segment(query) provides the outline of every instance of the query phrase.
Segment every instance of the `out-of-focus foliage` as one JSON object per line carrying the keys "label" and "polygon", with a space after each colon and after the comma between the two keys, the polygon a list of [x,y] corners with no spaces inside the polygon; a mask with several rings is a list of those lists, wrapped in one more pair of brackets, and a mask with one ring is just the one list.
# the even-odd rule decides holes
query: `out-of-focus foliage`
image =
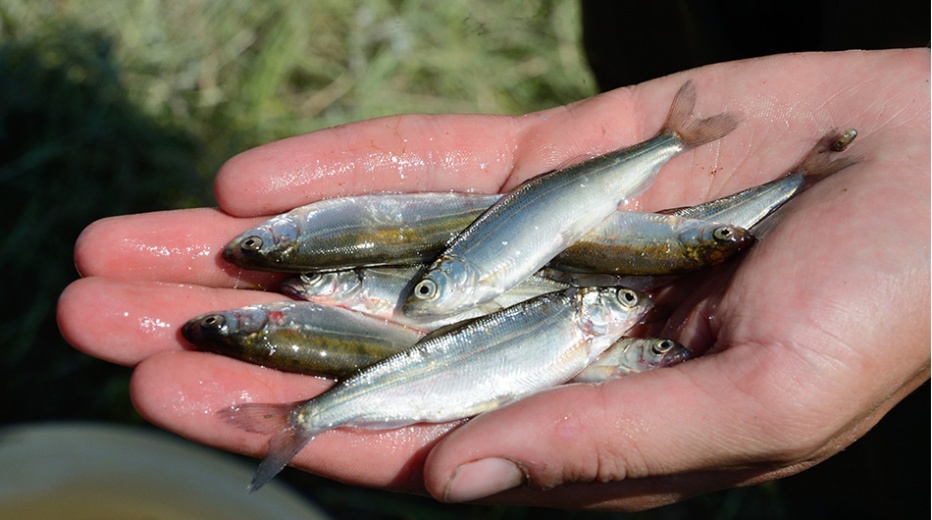
{"label": "out-of-focus foliage", "polygon": [[96,31],[53,20],[26,32],[7,26],[0,50],[0,185],[5,201],[0,210],[5,231],[0,241],[0,269],[4,274],[0,338],[4,393],[3,421],[53,417],[132,417],[125,391],[127,372],[75,353],[61,341],[53,313],[59,292],[77,275],[70,259],[74,242],[83,227],[95,219],[123,213],[151,210],[205,199],[206,185],[195,173],[195,139],[180,128],[153,120],[129,99],[114,61],[112,40]]}
{"label": "out-of-focus foliage", "polygon": [[[63,343],[54,321],[57,294],[76,276],[71,260],[72,247],[82,228],[98,218],[127,213],[211,204],[210,181],[217,168],[232,154],[268,141],[350,121],[403,112],[470,112],[517,113],[574,101],[592,93],[592,83],[580,53],[578,7],[572,0],[538,2],[314,1],[189,0],[185,1],[4,0],[0,5],[0,184],[7,201],[1,210],[6,231],[0,242],[0,268],[5,273],[0,362],[7,394],[19,398],[5,401],[2,422],[51,417],[134,418],[126,393],[128,371],[79,355]],[[40,396],[27,389],[43,387]]]}
{"label": "out-of-focus foliage", "polygon": [[570,102],[593,94],[595,87],[581,54],[578,4],[573,0],[527,2],[395,0],[364,1],[216,0],[102,2],[93,0],[7,0],[3,9],[5,31],[43,26],[50,17],[97,33],[110,40],[114,60],[129,98],[153,119],[182,127],[202,139],[199,151],[202,175],[211,175],[218,161],[253,145],[342,123],[396,113],[423,112],[520,113]]}

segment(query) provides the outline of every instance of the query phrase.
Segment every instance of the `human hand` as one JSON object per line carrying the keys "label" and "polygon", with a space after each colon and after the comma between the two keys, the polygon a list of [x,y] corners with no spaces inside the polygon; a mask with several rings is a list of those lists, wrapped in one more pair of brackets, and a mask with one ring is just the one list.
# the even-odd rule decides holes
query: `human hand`
{"label": "human hand", "polygon": [[697,82],[697,115],[706,116],[728,110],[742,113],[743,121],[729,136],[672,159],[638,203],[644,211],[695,204],[771,180],[794,164],[829,127],[855,127],[860,135],[849,153],[862,157],[858,163],[814,186],[786,208],[777,226],[728,273],[708,279],[675,310],[666,330],[703,357],[678,366],[597,385],[570,385],[550,390],[465,422],[382,431],[334,430],[315,439],[291,463],[299,468],[354,484],[426,493],[446,502],[475,499],[512,486],[489,501],[565,507],[645,509],[713,490],[788,476],[828,458],[859,438],[903,397],[929,378],[929,51],[910,50],[779,56],[705,67],[527,116],[397,116],[348,125],[268,144],[232,158],[217,175],[216,187],[220,210],[200,209],[117,217],[92,224],[77,241],[75,259],[82,276],[60,297],[59,322],[66,340],[89,355],[135,367],[130,391],[140,413],[155,424],[202,443],[245,454],[262,455],[268,438],[224,423],[214,412],[242,402],[289,402],[311,398],[330,384],[322,379],[282,373],[190,349],[178,332],[187,319],[205,312],[286,298],[257,288],[272,288],[282,276],[241,270],[222,261],[218,253],[229,239],[273,214],[325,197],[376,191],[508,190],[531,176],[576,159],[646,139],[660,128],[675,90],[689,77]]}

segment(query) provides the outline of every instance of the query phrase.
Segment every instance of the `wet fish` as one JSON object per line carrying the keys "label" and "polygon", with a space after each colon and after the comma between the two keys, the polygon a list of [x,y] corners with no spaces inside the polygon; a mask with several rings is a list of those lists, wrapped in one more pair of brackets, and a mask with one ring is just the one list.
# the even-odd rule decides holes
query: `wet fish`
{"label": "wet fish", "polygon": [[622,337],[584,370],[574,377],[571,381],[585,383],[600,382],[627,375],[649,371],[658,368],[676,365],[692,358],[692,354],[690,350],[674,340],[658,338],[642,338]]}
{"label": "wet fish", "polygon": [[423,263],[414,265],[370,267],[304,274],[286,279],[281,286],[282,292],[297,299],[341,307],[383,318],[417,329],[430,330],[487,314],[543,294],[568,288],[570,284],[561,282],[539,275],[534,275],[515,287],[484,304],[454,315],[439,317],[408,317],[402,311],[404,300],[427,266]]}
{"label": "wet fish", "polygon": [[800,162],[781,178],[728,196],[694,206],[664,210],[663,213],[681,217],[727,223],[754,231],[760,223],[791,199],[824,178],[837,172],[856,162],[857,158],[851,157],[836,159],[833,153],[845,150],[857,136],[857,131],[853,129],[843,130],[831,130],[820,139]]}
{"label": "wet fish", "polygon": [[420,193],[408,194],[386,193],[326,199],[281,214],[238,236],[223,249],[222,256],[226,261],[248,269],[301,273],[310,271],[349,268],[360,266],[430,262],[464,228],[501,196],[458,193]]}
{"label": "wet fish", "polygon": [[683,273],[719,264],[753,243],[753,236],[745,229],[731,225],[659,214],[618,211],[609,216],[595,228],[557,255],[548,265],[557,269],[574,272],[614,274],[619,275],[662,275]]}
{"label": "wet fish", "polygon": [[647,188],[663,164],[681,152],[724,136],[737,126],[736,116],[727,113],[700,120],[691,118],[695,100],[695,90],[691,82],[686,82],[674,98],[666,124],[658,135],[644,142],[597,157],[576,165],[532,178],[498,201],[457,236],[443,253],[431,266],[406,300],[404,312],[411,316],[453,314],[491,299],[526,279],[625,202]]}
{"label": "wet fish", "polygon": [[365,369],[306,402],[298,404],[274,404],[246,403],[218,411],[224,420],[246,430],[272,435],[267,453],[250,485],[253,491],[270,480],[309,442],[319,434],[338,427],[389,429],[421,422],[447,422],[479,414],[568,380],[581,371],[639,320],[651,305],[647,296],[626,288],[572,288],[564,291],[546,294],[495,313],[472,320],[442,333],[428,335],[412,348]]}
{"label": "wet fish", "polygon": [[319,305],[308,302],[278,302],[209,313],[193,318],[182,327],[182,335],[200,349],[279,370],[338,378],[347,377],[363,368],[413,346],[425,332],[344,309]]}

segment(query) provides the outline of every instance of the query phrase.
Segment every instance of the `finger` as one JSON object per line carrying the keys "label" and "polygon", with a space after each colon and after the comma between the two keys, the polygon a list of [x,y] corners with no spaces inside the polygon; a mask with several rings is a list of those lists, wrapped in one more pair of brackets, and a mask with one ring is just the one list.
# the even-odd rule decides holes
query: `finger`
{"label": "finger", "polygon": [[[222,166],[216,181],[216,193],[222,209],[234,215],[261,215],[280,212],[321,198],[377,191],[460,191],[495,192],[510,188],[532,176],[652,137],[661,129],[673,95],[685,79],[680,76],[636,96],[631,88],[617,91],[610,96],[598,96],[584,102],[519,117],[483,116],[434,116],[406,115],[361,122],[274,142],[239,154]],[[706,80],[705,89],[712,90],[716,85]]]}
{"label": "finger", "polygon": [[724,470],[712,472],[699,472],[663,477],[653,477],[604,483],[569,484],[550,489],[517,488],[501,494],[482,499],[483,504],[502,504],[594,510],[602,510],[630,512],[647,510],[678,502],[714,491],[765,482],[798,473],[803,467],[792,471],[741,470]]}
{"label": "finger", "polygon": [[183,350],[192,348],[180,335],[181,326],[197,315],[217,310],[236,308],[251,304],[287,300],[286,296],[269,292],[210,288],[148,281],[91,277],[77,280],[64,290],[58,302],[58,323],[63,336],[71,345],[89,355],[118,364],[131,366],[159,352]]}
{"label": "finger", "polygon": [[[283,373],[208,354],[195,352],[167,352],[146,359],[133,374],[131,392],[134,404],[146,419],[161,427],[198,442],[229,451],[255,456],[264,454],[268,440],[267,436],[248,432],[226,423],[215,412],[245,402],[284,403],[308,399],[330,386],[331,382],[318,378]],[[422,463],[431,446],[457,423],[420,425],[392,430],[378,431],[339,429],[327,432],[314,439],[292,462],[293,466],[352,484],[400,490],[423,492]]]}
{"label": "finger", "polygon": [[[660,501],[720,489],[797,463],[811,454],[798,452],[782,433],[788,425],[774,423],[773,413],[764,403],[753,400],[735,400],[733,394],[742,391],[727,383],[719,365],[742,364],[733,354],[723,353],[676,367],[630,377],[600,385],[570,385],[539,394],[477,418],[448,435],[433,450],[425,465],[425,482],[430,494],[443,501],[475,500],[504,490],[495,500],[514,501],[538,495],[532,490],[549,490],[556,504],[588,506],[611,503],[612,507],[641,508],[646,497]],[[559,485],[607,483],[573,499],[572,486],[561,491]],[[806,431],[818,418],[804,417],[790,428],[795,432]],[[701,472],[720,476],[703,481],[682,477]],[[670,481],[649,480],[661,476],[675,476]],[[700,384],[695,381],[726,381],[721,384]]]}
{"label": "finger", "polygon": [[[892,74],[901,63],[877,53],[851,53],[840,59],[813,59],[813,55],[782,56],[711,66],[659,79],[631,88],[620,89],[576,103],[520,117],[482,116],[396,116],[351,124],[283,140],[240,153],[221,168],[216,181],[216,193],[222,209],[234,215],[266,215],[283,211],[326,197],[377,191],[433,191],[466,190],[492,192],[510,188],[533,175],[652,137],[660,130],[674,93],[688,77],[698,84],[697,116],[708,116],[724,111],[736,111],[745,117],[739,128],[718,142],[705,145],[672,160],[642,199],[645,210],[695,203],[775,178],[794,164],[831,127],[876,124],[861,117],[864,111],[856,86]],[[848,70],[871,70],[872,78],[854,76]],[[911,51],[910,60],[926,59],[921,52]]]}
{"label": "finger", "polygon": [[382,118],[323,130],[270,143],[242,153],[229,160],[218,172],[215,193],[222,209],[236,216],[267,215],[288,210],[322,198],[386,190],[407,192],[460,190],[469,187],[480,192],[495,192],[511,166],[521,123],[517,118],[499,116],[423,115],[403,115]]}
{"label": "finger", "polygon": [[283,279],[282,275],[245,270],[226,262],[219,255],[225,245],[243,231],[261,222],[262,218],[238,219],[213,209],[198,209],[156,212],[108,218],[94,222],[81,233],[75,247],[75,263],[82,276],[99,276],[153,280],[218,287],[274,287]]}

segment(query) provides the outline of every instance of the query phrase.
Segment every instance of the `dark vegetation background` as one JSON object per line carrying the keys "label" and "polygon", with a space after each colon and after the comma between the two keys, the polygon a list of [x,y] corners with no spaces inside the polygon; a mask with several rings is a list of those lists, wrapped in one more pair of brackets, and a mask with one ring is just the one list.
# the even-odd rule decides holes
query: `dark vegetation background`
{"label": "dark vegetation background", "polygon": [[[74,352],[61,338],[55,320],[55,303],[62,289],[77,276],[71,258],[74,241],[86,225],[102,217],[156,210],[213,205],[211,179],[224,160],[240,151],[276,139],[350,121],[403,112],[471,112],[516,114],[571,102],[595,94],[599,86],[641,81],[644,77],[606,75],[604,61],[617,59],[618,67],[643,68],[644,55],[627,53],[622,46],[649,38],[654,27],[665,26],[677,35],[677,20],[691,20],[689,3],[673,2],[678,18],[659,8],[635,25],[630,10],[574,0],[509,1],[323,0],[211,1],[0,0],[0,217],[0,270],[3,274],[0,320],[0,425],[58,420],[107,421],[148,427],[134,411],[127,395],[130,371]],[[882,518],[917,512],[928,517],[929,391],[927,384],[849,451],[812,470],[782,481],[717,493],[653,511],[629,515],[509,507],[445,506],[428,499],[347,486],[296,471],[286,471],[284,478],[335,518],[554,518],[786,518],[813,517]],[[661,37],[660,60],[648,61],[647,74],[657,75],[733,56],[722,53],[735,43],[718,39],[719,50],[695,47],[685,62],[678,61],[682,44]],[[603,61],[598,85],[587,66],[581,36],[582,16],[634,29],[587,34],[586,42],[595,62]],[[917,481],[907,477],[911,463],[923,476]],[[927,24],[917,44],[929,44]],[[918,19],[928,21],[928,3]],[[797,44],[819,45],[808,37]]]}

